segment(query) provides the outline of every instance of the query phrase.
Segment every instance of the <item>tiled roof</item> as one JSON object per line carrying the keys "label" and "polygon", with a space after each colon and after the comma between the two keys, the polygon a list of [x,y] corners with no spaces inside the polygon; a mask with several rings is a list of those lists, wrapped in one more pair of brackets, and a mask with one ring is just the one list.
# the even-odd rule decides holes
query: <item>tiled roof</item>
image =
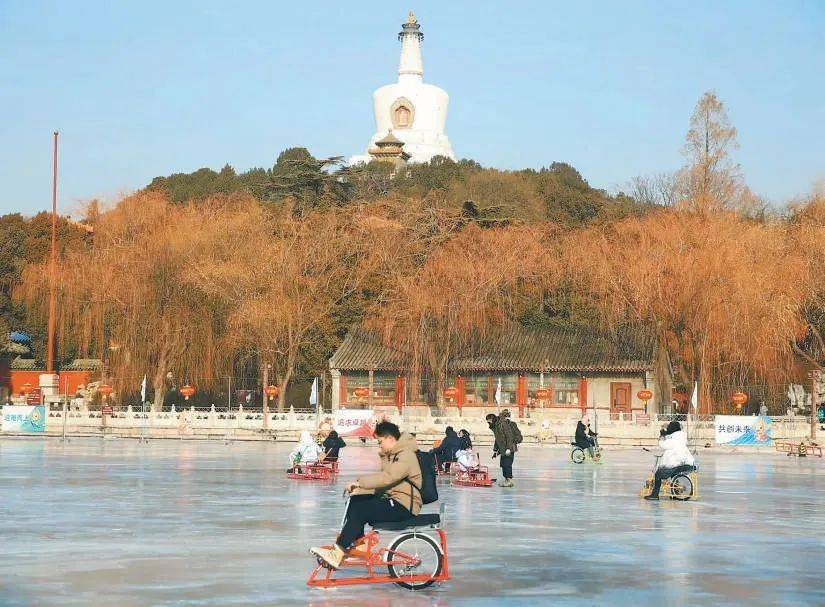
{"label": "tiled roof", "polygon": [[357,328],[350,331],[329,361],[330,368],[350,370],[362,369],[385,370],[401,370],[407,368],[409,359],[408,355],[404,352],[382,345],[377,337],[363,329]]}
{"label": "tiled roof", "polygon": [[[639,372],[655,369],[657,354],[656,338],[643,332],[626,330],[614,335],[601,334],[590,330],[558,327],[547,329],[516,329],[487,340],[476,352],[463,354],[451,360],[448,366],[455,371],[495,371],[542,370],[553,372]],[[349,334],[330,360],[330,368],[346,370],[370,369],[379,370],[397,370],[406,368],[408,357],[404,352],[384,346],[368,332],[358,328]]]}
{"label": "tiled roof", "polygon": [[[102,361],[98,359],[76,359],[71,362],[60,367],[61,371],[82,371],[87,370],[91,371],[100,369],[102,366]],[[11,362],[10,367],[13,370],[40,371],[45,371],[45,366],[39,361],[34,359],[18,357]]]}
{"label": "tiled roof", "polygon": [[24,355],[29,353],[29,348],[24,344],[9,340],[0,348],[0,354]]}
{"label": "tiled roof", "polygon": [[11,361],[10,369],[15,370],[36,370],[44,368],[37,360],[33,359],[29,359],[18,357]]}
{"label": "tiled roof", "polygon": [[522,329],[509,332],[496,339],[490,340],[475,354],[458,357],[450,362],[450,367],[457,371],[502,370],[541,370],[563,372],[599,371],[604,372],[619,371],[624,372],[631,371],[638,372],[655,369],[656,363],[656,339],[651,335],[627,330],[615,335],[607,335],[584,329],[554,327],[550,329]]}
{"label": "tiled roof", "polygon": [[62,366],[60,370],[71,371],[78,371],[87,370],[92,371],[101,369],[103,364],[100,359],[74,359],[72,362]]}

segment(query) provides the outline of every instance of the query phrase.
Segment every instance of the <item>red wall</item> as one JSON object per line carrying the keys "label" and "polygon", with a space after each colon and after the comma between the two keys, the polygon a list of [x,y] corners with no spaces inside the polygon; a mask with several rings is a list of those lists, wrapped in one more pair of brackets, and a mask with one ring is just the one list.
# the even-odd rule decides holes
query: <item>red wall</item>
{"label": "red wall", "polygon": [[[73,396],[76,392],[79,385],[88,383],[91,379],[93,375],[94,371],[61,371],[59,374],[59,392]],[[39,376],[46,371],[11,370],[8,384],[12,394],[17,395],[22,394],[22,386],[27,383],[35,387],[39,387]]]}

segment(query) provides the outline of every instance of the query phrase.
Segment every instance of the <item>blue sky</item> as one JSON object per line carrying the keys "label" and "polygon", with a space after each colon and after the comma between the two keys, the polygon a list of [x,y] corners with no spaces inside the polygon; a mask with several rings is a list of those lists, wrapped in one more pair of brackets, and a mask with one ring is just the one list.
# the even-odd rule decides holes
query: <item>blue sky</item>
{"label": "blue sky", "polygon": [[825,3],[820,0],[775,2],[443,2],[213,2],[209,1],[51,2],[0,0],[0,213],[20,211],[28,214],[50,207],[51,132],[61,131],[60,206],[65,213],[92,196],[109,199],[147,184],[154,176],[230,164],[240,171],[255,166],[271,166],[282,148],[303,144],[317,156],[362,154],[374,129],[370,94],[377,86],[395,81],[399,49],[396,34],[410,7],[423,25],[425,80],[445,88],[452,98],[446,129],[457,155],[500,168],[538,167],[556,161],[570,162],[595,186],[614,190],[636,175],[677,169],[682,162],[681,148],[693,106],[704,91],[715,88],[739,133],[738,160],[751,187],[777,204],[808,192],[825,174]]}

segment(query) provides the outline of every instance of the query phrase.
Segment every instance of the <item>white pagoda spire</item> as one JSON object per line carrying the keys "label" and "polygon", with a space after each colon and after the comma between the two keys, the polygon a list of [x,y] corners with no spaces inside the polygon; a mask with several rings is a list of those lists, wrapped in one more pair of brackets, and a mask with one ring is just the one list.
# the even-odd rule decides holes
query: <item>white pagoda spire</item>
{"label": "white pagoda spire", "polygon": [[398,34],[398,38],[402,45],[398,71],[399,77],[399,82],[410,81],[422,82],[423,76],[423,64],[421,52],[421,42],[424,36],[420,29],[420,25],[417,21],[412,11],[410,11],[408,17],[407,22],[402,25],[402,31]]}
{"label": "white pagoda spire", "polygon": [[[401,46],[397,82],[380,87],[373,94],[373,105],[376,127],[365,155],[351,157],[350,162],[355,163],[388,158],[391,150],[393,160],[398,156],[405,156],[413,163],[427,162],[435,156],[442,156],[453,159],[454,155],[445,130],[449,101],[449,97],[443,89],[423,81],[423,65],[421,47],[423,36],[420,25],[411,10],[398,36]],[[393,141],[388,143],[386,138],[391,131]]]}

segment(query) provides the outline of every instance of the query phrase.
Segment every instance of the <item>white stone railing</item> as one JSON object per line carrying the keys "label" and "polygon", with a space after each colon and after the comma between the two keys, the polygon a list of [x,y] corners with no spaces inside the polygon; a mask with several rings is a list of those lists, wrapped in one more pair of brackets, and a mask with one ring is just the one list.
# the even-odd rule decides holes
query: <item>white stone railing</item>
{"label": "white stone railing", "polygon": [[[232,432],[259,433],[264,431],[264,414],[259,411],[245,411],[241,408],[233,411],[217,410],[213,407],[209,410],[198,410],[193,407],[177,411],[174,407],[169,411],[158,412],[142,411],[128,407],[104,416],[100,411],[66,411],[64,420],[64,412],[59,410],[51,411],[47,414],[47,433],[63,432],[64,425],[67,433],[100,431],[104,426],[110,432],[127,431],[134,432],[164,430],[163,434],[176,433],[181,435],[196,434],[228,433]],[[291,411],[285,412],[273,412],[268,414],[268,430],[273,433],[282,432],[298,432],[302,430],[313,430],[318,427],[317,416],[313,413]]]}

